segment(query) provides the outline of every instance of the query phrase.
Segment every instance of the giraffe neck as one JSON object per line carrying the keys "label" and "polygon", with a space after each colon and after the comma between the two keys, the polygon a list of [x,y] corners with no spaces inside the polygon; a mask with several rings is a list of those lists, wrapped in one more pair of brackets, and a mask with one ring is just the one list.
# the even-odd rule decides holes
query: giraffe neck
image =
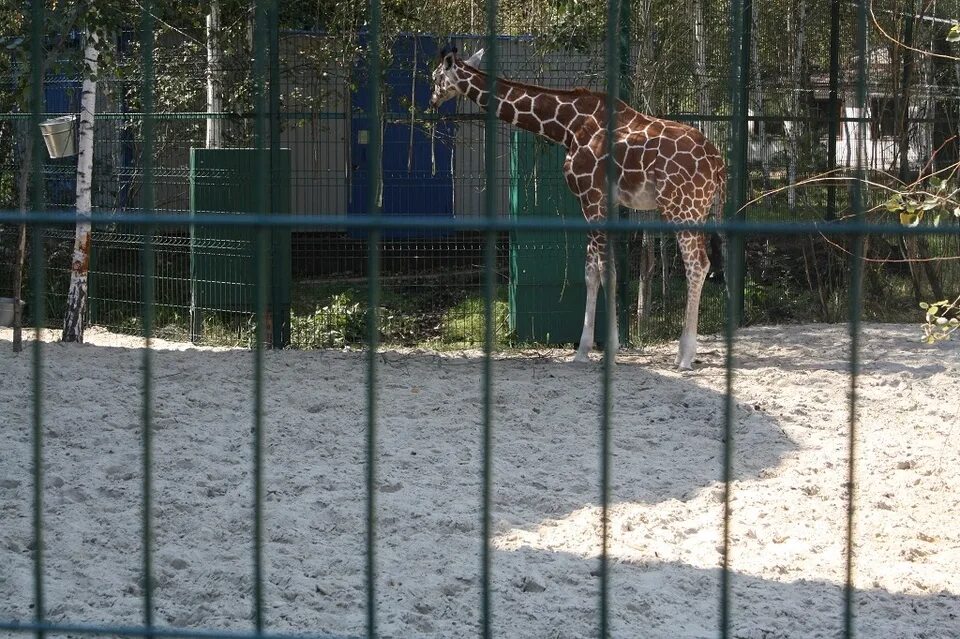
{"label": "giraffe neck", "polygon": [[[584,91],[560,91],[498,79],[496,83],[497,103],[497,118],[522,129],[530,131],[566,146],[571,142],[580,122],[591,113],[584,115],[580,103],[585,98],[594,98],[591,93]],[[457,87],[460,93],[486,110],[489,102],[488,75],[462,64],[458,70]]]}

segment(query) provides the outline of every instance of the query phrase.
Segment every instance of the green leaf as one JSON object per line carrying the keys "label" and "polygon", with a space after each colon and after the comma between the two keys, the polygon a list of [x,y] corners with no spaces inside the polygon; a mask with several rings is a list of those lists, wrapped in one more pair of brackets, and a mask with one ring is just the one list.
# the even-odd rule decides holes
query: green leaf
{"label": "green leaf", "polygon": [[929,179],[929,183],[932,187],[937,188],[941,187],[943,183],[943,180],[937,176],[931,176]]}
{"label": "green leaf", "polygon": [[931,306],[927,309],[927,315],[931,316],[935,316],[939,314],[940,309],[938,306],[935,305]]}
{"label": "green leaf", "polygon": [[921,309],[926,309],[930,307],[930,305],[929,304],[925,302],[921,302],[919,305]]}
{"label": "green leaf", "polygon": [[903,225],[912,227],[919,224],[919,216],[912,212],[901,212],[899,218],[900,216],[900,223]]}

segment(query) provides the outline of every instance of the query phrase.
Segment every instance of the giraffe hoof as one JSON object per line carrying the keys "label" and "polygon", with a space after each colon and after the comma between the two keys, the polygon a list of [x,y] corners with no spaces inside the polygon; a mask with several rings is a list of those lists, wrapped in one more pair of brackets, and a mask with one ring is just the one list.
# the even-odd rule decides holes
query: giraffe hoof
{"label": "giraffe hoof", "polygon": [[578,351],[575,355],[573,359],[573,363],[578,364],[586,364],[590,362],[590,360],[587,354],[583,352]]}

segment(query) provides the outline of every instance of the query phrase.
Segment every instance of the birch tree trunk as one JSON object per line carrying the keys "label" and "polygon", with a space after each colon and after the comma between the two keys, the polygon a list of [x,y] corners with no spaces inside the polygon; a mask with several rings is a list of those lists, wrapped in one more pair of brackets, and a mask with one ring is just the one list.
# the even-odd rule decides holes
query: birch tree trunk
{"label": "birch tree trunk", "polygon": [[207,118],[206,139],[206,148],[222,148],[223,142],[222,126],[223,121],[220,115],[222,111],[222,83],[220,5],[219,0],[210,0],[210,12],[206,19],[207,67],[207,112],[211,117]]}
{"label": "birch tree trunk", "polygon": [[[703,0],[691,0],[690,8],[694,29],[694,53],[697,99],[697,107],[701,116],[714,114],[710,92],[710,88],[707,83],[706,40],[706,26],[704,21]],[[701,129],[709,138],[714,139],[713,133],[714,123],[707,120],[701,120]]]}
{"label": "birch tree trunk", "polygon": [[795,34],[794,49],[791,59],[791,78],[794,89],[790,100],[791,114],[794,119],[788,137],[790,152],[788,156],[788,210],[795,211],[797,202],[796,184],[797,178],[797,160],[799,149],[799,141],[806,125],[795,118],[801,118],[800,105],[800,97],[803,86],[803,62],[805,42],[806,8],[806,0],[800,0],[793,15],[794,21],[793,29],[787,29]]}
{"label": "birch tree trunk", "polygon": [[752,20],[751,55],[752,59],[751,68],[754,84],[754,89],[752,93],[754,116],[758,118],[756,122],[757,126],[757,138],[759,153],[759,159],[763,176],[763,188],[768,191],[771,187],[771,172],[769,152],[767,141],[766,123],[762,118],[766,115],[764,102],[763,81],[761,74],[762,69],[760,60],[759,41],[760,30],[759,11],[752,10]]}
{"label": "birch tree trunk", "polygon": [[87,33],[87,40],[84,53],[85,74],[82,86],[80,122],[78,140],[78,157],[76,187],[76,213],[80,218],[77,223],[71,269],[71,277],[62,337],[64,342],[83,342],[84,320],[88,290],[88,276],[91,241],[91,226],[89,220],[91,211],[94,135],[94,119],[96,112],[97,73],[99,52],[97,48],[98,36],[91,28]]}
{"label": "birch tree trunk", "polygon": [[[22,327],[23,323],[21,303],[23,277],[26,254],[27,227],[25,223],[21,223],[18,230],[17,250],[14,274],[13,340],[13,352],[22,352]],[[28,186],[30,181],[33,152],[33,139],[24,131],[22,135],[17,135],[21,140],[21,148],[23,149],[20,160],[21,164],[18,179],[18,190],[19,210],[25,217],[28,207]]]}

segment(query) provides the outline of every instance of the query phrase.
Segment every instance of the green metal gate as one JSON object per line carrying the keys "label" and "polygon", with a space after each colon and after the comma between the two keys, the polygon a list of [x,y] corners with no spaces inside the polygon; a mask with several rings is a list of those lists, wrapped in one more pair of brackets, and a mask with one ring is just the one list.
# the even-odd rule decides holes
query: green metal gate
{"label": "green metal gate", "polygon": [[[517,341],[547,344],[572,344],[578,342],[581,336],[586,289],[584,278],[585,243],[582,231],[514,230],[510,235],[510,265],[509,298],[510,328]],[[565,155],[562,147],[548,143],[529,133],[517,131],[512,134],[510,212],[513,218],[576,220],[582,216],[580,204],[567,187],[562,170]],[[606,291],[603,287],[598,296],[595,325],[597,343],[604,343],[607,331]],[[628,323],[625,319],[626,300],[620,300],[620,343],[626,343]],[[626,246],[618,237],[617,256],[623,256]],[[620,267],[618,275],[626,280],[628,273]]]}
{"label": "green metal gate", "polygon": [[[256,257],[257,232],[252,227],[193,224],[190,228],[191,315],[192,337],[196,342],[202,335],[202,317],[204,313],[239,312],[250,314],[255,313]],[[190,149],[190,208],[192,216],[217,213],[229,216],[256,214],[258,204],[255,195],[259,169],[257,149]],[[272,328],[269,332],[274,345],[283,346],[289,343],[290,325],[291,238],[290,228],[271,228],[269,257],[270,285],[268,314]],[[279,149],[270,168],[269,182],[271,210],[274,215],[290,214],[291,157],[288,149]]]}

